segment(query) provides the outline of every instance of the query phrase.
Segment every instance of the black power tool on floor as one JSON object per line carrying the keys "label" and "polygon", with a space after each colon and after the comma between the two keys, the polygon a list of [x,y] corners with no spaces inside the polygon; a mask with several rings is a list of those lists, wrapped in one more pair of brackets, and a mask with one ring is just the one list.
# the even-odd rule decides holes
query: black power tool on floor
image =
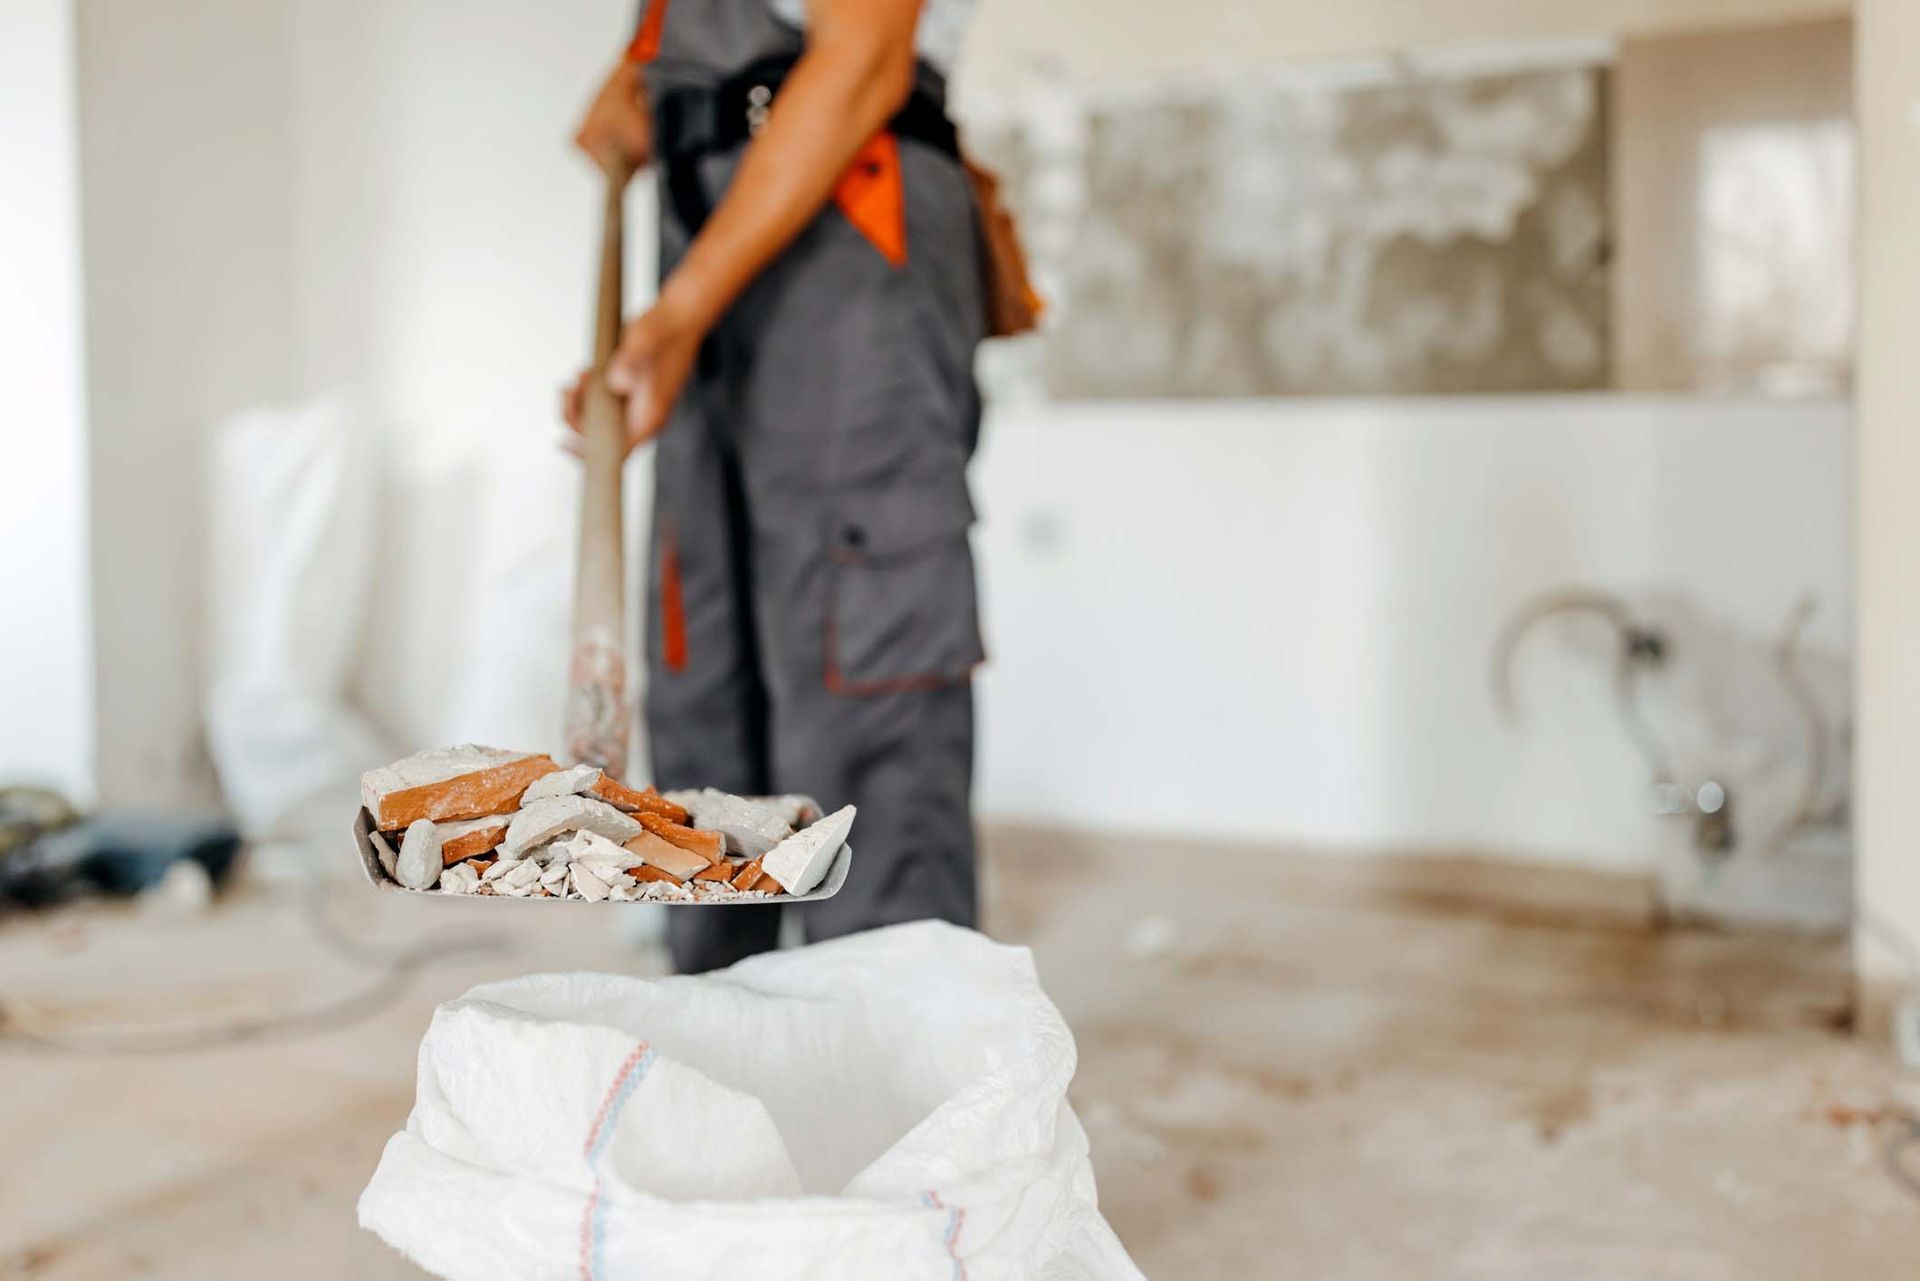
{"label": "black power tool on floor", "polygon": [[87,895],[134,896],[159,884],[175,864],[186,861],[197,863],[215,889],[222,887],[233,867],[241,844],[238,833],[229,821],[216,817],[162,814],[82,814],[55,791],[36,787],[0,787],[0,908],[44,908]]}

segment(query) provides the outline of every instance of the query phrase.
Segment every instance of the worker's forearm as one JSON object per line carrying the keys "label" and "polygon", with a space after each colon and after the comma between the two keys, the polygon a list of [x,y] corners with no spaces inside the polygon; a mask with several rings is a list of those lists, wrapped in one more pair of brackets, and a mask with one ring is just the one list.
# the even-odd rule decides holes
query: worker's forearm
{"label": "worker's forearm", "polygon": [[814,39],[785,81],[762,132],[747,147],[726,194],[663,287],[659,303],[702,329],[710,328],[758,272],[796,237],[825,203],[842,172],[862,145],[886,123],[911,91],[912,49],[893,48],[854,31]]}

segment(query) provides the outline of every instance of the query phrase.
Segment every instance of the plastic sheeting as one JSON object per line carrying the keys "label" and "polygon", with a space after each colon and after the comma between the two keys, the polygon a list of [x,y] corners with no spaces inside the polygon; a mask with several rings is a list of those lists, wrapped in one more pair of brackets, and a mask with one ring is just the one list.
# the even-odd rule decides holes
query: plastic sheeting
{"label": "plastic sheeting", "polygon": [[244,834],[255,841],[314,839],[330,831],[338,845],[354,808],[358,773],[388,755],[371,726],[350,706],[347,695],[362,632],[375,527],[373,488],[366,483],[361,436],[340,403],[325,401],[295,408],[257,410],[238,418],[220,432],[213,446],[209,490],[209,680],[205,711],[208,745],[225,796]]}

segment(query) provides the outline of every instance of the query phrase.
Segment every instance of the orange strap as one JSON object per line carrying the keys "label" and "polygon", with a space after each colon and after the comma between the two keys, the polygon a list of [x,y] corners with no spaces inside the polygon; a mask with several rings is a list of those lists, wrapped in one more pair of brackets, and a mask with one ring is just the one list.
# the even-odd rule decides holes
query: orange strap
{"label": "orange strap", "polygon": [[834,202],[849,222],[895,267],[903,266],[907,258],[905,202],[898,140],[891,132],[882,131],[867,141],[840,178],[833,192]]}
{"label": "orange strap", "polygon": [[647,0],[636,35],[628,47],[625,56],[628,62],[640,64],[650,63],[658,56],[664,22],[669,0]]}
{"label": "orange strap", "polygon": [[662,541],[659,585],[662,635],[662,658],[668,670],[677,673],[685,670],[688,658],[687,635],[680,567],[675,538],[668,532]]}

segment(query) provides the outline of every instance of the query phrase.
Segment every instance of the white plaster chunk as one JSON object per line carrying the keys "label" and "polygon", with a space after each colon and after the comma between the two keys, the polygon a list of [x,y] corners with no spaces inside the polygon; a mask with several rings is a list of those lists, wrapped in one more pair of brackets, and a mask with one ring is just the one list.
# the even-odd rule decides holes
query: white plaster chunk
{"label": "white plaster chunk", "polygon": [[380,864],[388,878],[397,881],[397,853],[381,832],[375,831],[370,835]]}
{"label": "white plaster chunk", "polygon": [[480,884],[479,874],[468,864],[463,862],[447,868],[441,874],[439,881],[439,889],[444,893],[467,894],[475,892]]}
{"label": "white plaster chunk", "polygon": [[539,883],[546,888],[552,889],[566,880],[569,874],[569,866],[567,862],[560,860],[555,860],[547,863],[539,879]]}
{"label": "white plaster chunk", "polygon": [[591,797],[571,794],[539,800],[520,810],[509,825],[502,848],[513,857],[555,836],[574,830],[590,831],[616,842],[622,842],[644,830],[640,823],[612,806]]}
{"label": "white plaster chunk", "polygon": [[685,886],[665,881],[638,882],[629,890],[617,896],[624,901],[661,902],[690,902],[697,901],[695,894]]}
{"label": "white plaster chunk", "polygon": [[516,897],[526,897],[532,895],[538,890],[542,866],[533,860],[523,860],[514,864],[513,868],[496,883],[496,892]]}
{"label": "white plaster chunk", "polygon": [[602,778],[602,770],[590,765],[580,765],[548,774],[532,782],[522,795],[519,804],[523,808],[541,799],[584,793],[591,789]]}
{"label": "white plaster chunk", "polygon": [[502,857],[486,870],[482,877],[483,883],[489,883],[496,882],[522,865],[528,860],[513,860]]}
{"label": "white plaster chunk", "polygon": [[845,843],[857,811],[856,807],[849,805],[786,838],[762,857],[762,869],[793,895],[808,893],[824,878],[838,852]]}
{"label": "white plaster chunk", "polygon": [[406,829],[396,860],[395,875],[400,883],[411,889],[424,890],[432,888],[442,873],[442,840],[437,827],[431,820],[423,818],[415,821]]}
{"label": "white plaster chunk", "polygon": [[783,794],[768,799],[768,803],[777,808],[781,816],[794,829],[816,822],[823,816],[820,807],[812,798],[796,794]]}
{"label": "white plaster chunk", "polygon": [[544,866],[550,866],[557,862],[564,867],[570,860],[570,842],[571,832],[536,844],[523,852],[522,856],[539,862]]}
{"label": "white plaster chunk", "polygon": [[790,834],[794,828],[789,818],[798,814],[798,807],[787,804],[782,798],[766,799],[744,798],[709,788],[670,793],[667,798],[690,811],[693,826],[722,833],[730,851],[756,857],[765,853]]}
{"label": "white plaster chunk", "polygon": [[571,869],[571,878],[574,891],[584,900],[590,902],[598,902],[607,899],[610,887],[589,863],[575,863]]}
{"label": "white plaster chunk", "polygon": [[495,864],[484,879],[494,884],[496,892],[518,895],[529,893],[538,884],[543,869],[538,862],[531,860],[520,860],[506,864]]}
{"label": "white plaster chunk", "polygon": [[591,830],[583,830],[574,834],[569,843],[569,856],[572,861],[592,864],[603,877],[611,870],[622,870],[641,861],[640,857],[627,850],[623,846]]}

